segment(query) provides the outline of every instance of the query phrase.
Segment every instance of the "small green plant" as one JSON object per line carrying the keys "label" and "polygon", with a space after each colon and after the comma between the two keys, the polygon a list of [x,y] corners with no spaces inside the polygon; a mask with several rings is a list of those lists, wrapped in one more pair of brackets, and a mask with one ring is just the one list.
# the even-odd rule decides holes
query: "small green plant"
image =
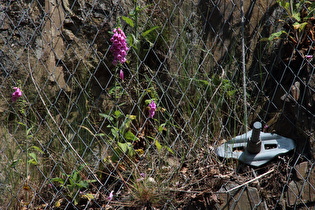
{"label": "small green plant", "polygon": [[289,32],[285,30],[283,30],[273,33],[267,38],[264,38],[260,40],[263,41],[271,41],[285,37],[288,37],[292,42],[296,44],[300,42],[305,32],[305,27],[309,24],[309,20],[313,17],[315,9],[315,2],[313,2],[305,0],[300,1],[284,0],[277,0],[277,3],[285,10],[287,14],[284,18],[284,20],[290,30]]}
{"label": "small green plant", "polygon": [[[111,159],[115,162],[122,158],[126,155],[131,158],[133,158],[136,154],[136,153],[133,147],[132,143],[139,139],[132,133],[131,129],[132,121],[136,119],[136,115],[124,115],[121,111],[117,110],[111,115],[101,113],[100,116],[105,118],[109,121],[109,125],[106,127],[110,129],[110,134],[106,135],[107,141],[109,144],[113,146],[114,150]],[[98,134],[101,136],[105,136],[105,134]]]}
{"label": "small green plant", "polygon": [[28,149],[32,151],[28,153],[29,158],[28,163],[34,165],[39,165],[40,161],[39,162],[38,154],[42,154],[44,153],[39,147],[35,146],[32,146]]}
{"label": "small green plant", "polygon": [[63,173],[62,175],[64,176],[60,177],[56,177],[51,179],[51,181],[56,182],[57,182],[62,185],[60,186],[63,188],[67,191],[69,197],[73,200],[75,206],[76,205],[77,205],[82,197],[80,194],[78,196],[79,191],[84,189],[88,188],[90,183],[96,182],[96,180],[94,180],[84,179],[81,173],[82,173],[82,169],[85,168],[81,165],[78,169],[73,171],[71,174],[67,174]]}
{"label": "small green plant", "polygon": [[141,12],[146,9],[149,5],[145,7],[141,7],[137,5],[137,1],[135,1],[135,8],[134,10],[130,12],[128,16],[122,16],[121,19],[127,23],[133,30],[132,34],[127,35],[127,41],[129,45],[135,49],[138,53],[138,55],[140,55],[139,53],[141,49],[141,45],[142,45],[144,41],[148,43],[151,48],[153,45],[153,41],[154,41],[156,37],[153,32],[157,29],[161,27],[157,26],[154,26],[148,29],[143,28],[139,27],[139,17]]}
{"label": "small green plant", "polygon": [[138,174],[134,174],[135,180],[129,182],[128,185],[131,191],[131,197],[136,204],[136,205],[149,207],[154,206],[158,206],[162,204],[160,203],[164,203],[165,197],[165,193],[163,189],[163,186],[156,180],[152,177],[144,173],[140,173],[138,176]]}

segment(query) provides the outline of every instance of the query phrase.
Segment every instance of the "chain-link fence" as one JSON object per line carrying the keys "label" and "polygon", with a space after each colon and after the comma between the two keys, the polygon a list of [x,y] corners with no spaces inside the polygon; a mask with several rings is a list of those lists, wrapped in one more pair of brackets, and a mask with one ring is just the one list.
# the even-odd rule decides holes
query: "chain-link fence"
{"label": "chain-link fence", "polygon": [[[268,1],[166,0],[2,0],[0,4],[1,125],[0,162],[0,209],[117,209],[131,208],[174,209],[300,209],[314,208],[315,198],[314,136],[315,120],[315,81],[313,61],[315,33],[314,2],[300,1]],[[262,122],[265,133],[275,133],[294,140],[295,150],[276,157],[260,167],[252,167],[233,159],[222,159],[215,153],[215,148],[235,137],[248,131],[256,121]]]}

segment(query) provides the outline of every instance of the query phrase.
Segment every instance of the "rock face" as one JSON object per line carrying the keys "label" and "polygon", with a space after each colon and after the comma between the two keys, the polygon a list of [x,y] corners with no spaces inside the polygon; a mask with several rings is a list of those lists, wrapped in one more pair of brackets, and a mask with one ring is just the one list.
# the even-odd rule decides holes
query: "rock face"
{"label": "rock face", "polygon": [[45,61],[45,68],[37,70],[45,71],[41,74],[47,74],[50,82],[55,83],[62,89],[68,90],[69,88],[65,80],[65,76],[63,67],[59,65],[57,61],[63,59],[65,51],[65,45],[61,34],[65,18],[65,14],[63,10],[62,5],[55,0],[51,1],[46,0],[45,3],[45,13],[50,14],[47,18],[42,32],[43,35],[42,40],[45,44],[43,47],[43,56],[40,58]]}
{"label": "rock face", "polygon": [[[239,210],[246,209],[261,209],[261,210],[265,209],[263,205],[262,200],[257,189],[258,188],[250,187],[243,187],[228,193],[218,194],[218,198],[222,204],[217,206],[218,209],[227,209],[225,210],[234,209],[241,209]],[[238,186],[233,184],[228,186],[230,189],[236,186]],[[224,191],[222,187],[219,191],[223,192],[226,191],[226,186]]]}
{"label": "rock face", "polygon": [[307,162],[302,162],[295,167],[296,171],[297,179],[292,181],[288,184],[287,197],[286,199],[287,205],[291,207],[310,204],[315,202],[315,170],[314,165],[311,165]]}

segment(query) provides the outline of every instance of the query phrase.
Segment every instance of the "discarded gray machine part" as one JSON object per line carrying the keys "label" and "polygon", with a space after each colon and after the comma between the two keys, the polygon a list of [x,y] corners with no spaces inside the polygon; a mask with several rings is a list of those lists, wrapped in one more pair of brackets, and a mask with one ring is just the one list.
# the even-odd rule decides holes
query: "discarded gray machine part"
{"label": "discarded gray machine part", "polygon": [[275,157],[281,154],[287,153],[295,148],[295,144],[293,140],[289,138],[283,137],[279,135],[270,133],[265,133],[260,131],[261,127],[261,122],[255,122],[253,126],[253,130],[241,135],[237,136],[229,141],[216,148],[217,155],[223,158],[232,158],[237,159],[249,165],[256,166],[260,166],[266,163]]}

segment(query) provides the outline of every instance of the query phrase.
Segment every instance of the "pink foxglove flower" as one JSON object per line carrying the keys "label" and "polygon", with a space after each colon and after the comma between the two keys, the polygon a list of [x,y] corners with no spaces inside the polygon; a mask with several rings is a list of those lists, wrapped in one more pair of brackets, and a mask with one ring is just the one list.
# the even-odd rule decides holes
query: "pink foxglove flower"
{"label": "pink foxglove flower", "polygon": [[14,103],[18,98],[20,98],[22,96],[22,92],[20,88],[16,87],[12,88],[15,90],[12,94],[12,98],[11,98]]}
{"label": "pink foxglove flower", "polygon": [[119,76],[121,80],[124,80],[124,71],[121,69],[119,73]]}
{"label": "pink foxglove flower", "polygon": [[154,101],[150,101],[152,102],[148,105],[149,109],[149,118],[153,118],[155,114],[156,109],[157,107],[155,102]]}
{"label": "pink foxglove flower", "polygon": [[127,45],[126,39],[126,35],[125,34],[120,28],[117,28],[113,30],[114,33],[111,39],[110,40],[112,43],[112,45],[110,49],[113,54],[114,58],[113,62],[112,62],[114,65],[121,64],[125,63],[127,61],[126,57],[129,49]]}

